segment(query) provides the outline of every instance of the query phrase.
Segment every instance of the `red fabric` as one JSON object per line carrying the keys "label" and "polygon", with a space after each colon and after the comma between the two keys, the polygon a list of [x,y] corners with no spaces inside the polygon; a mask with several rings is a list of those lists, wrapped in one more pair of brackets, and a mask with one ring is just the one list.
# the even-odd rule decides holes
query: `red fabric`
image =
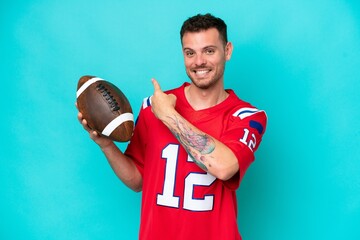
{"label": "red fabric", "polygon": [[[240,108],[255,108],[238,98],[232,90],[228,90],[229,96],[225,101],[212,108],[196,111],[190,106],[185,97],[184,92],[185,84],[180,87],[167,92],[177,95],[176,109],[181,115],[199,129],[216,138],[229,147],[235,154],[239,162],[240,172],[226,182],[216,179],[199,168],[196,164],[192,162],[185,150],[164,124],[153,115],[149,101],[145,100],[139,115],[133,136],[125,154],[133,158],[143,177],[143,187],[141,219],[139,238],[143,240],[175,239],[237,240],[241,239],[237,224],[237,204],[235,192],[246,170],[254,159],[254,153],[258,147],[266,126],[266,114],[262,111],[258,111],[243,119],[234,115]],[[256,139],[255,147],[250,148],[248,143],[254,138]],[[250,125],[251,120],[256,121],[252,127]],[[246,131],[248,138],[244,138]]]}

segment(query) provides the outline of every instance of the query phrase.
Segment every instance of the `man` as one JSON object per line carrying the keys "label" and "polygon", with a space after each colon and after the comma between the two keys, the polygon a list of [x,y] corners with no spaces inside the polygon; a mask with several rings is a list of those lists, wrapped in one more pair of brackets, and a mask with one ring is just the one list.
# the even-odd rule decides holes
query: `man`
{"label": "man", "polygon": [[224,21],[209,14],[193,16],[185,21],[180,32],[186,72],[192,82],[163,93],[157,80],[152,79],[154,90],[153,96],[145,99],[139,114],[133,136],[124,154],[116,146],[113,142],[100,136],[89,128],[86,121],[79,112],[78,118],[91,137],[101,148],[117,176],[129,187],[135,191],[142,191],[142,206],[139,238],[159,240],[166,239],[197,239],[232,240],[241,239],[237,224],[237,212],[236,191],[245,172],[254,159],[254,154],[260,143],[266,127],[267,118],[265,112],[257,109],[248,103],[239,99],[232,90],[224,90],[224,74],[225,64],[231,57],[233,46],[227,39],[226,25]]}

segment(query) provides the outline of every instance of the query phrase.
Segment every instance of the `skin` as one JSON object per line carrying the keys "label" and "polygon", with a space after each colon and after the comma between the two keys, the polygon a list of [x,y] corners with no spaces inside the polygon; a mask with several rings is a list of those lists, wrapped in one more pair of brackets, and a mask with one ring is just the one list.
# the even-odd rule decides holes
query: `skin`
{"label": "skin", "polygon": [[[191,84],[185,88],[185,96],[192,107],[196,110],[205,109],[217,105],[223,101],[228,97],[228,93],[224,89],[224,74],[225,64],[231,57],[233,47],[230,42],[224,43],[221,39],[218,32],[214,27],[207,30],[198,32],[188,32],[184,34],[182,41],[182,48],[186,72],[191,80]],[[173,94],[165,94],[156,80],[152,79],[154,89],[154,93],[152,97],[152,110],[155,116],[166,125],[184,147],[197,165],[217,178],[223,180],[229,180],[239,169],[238,162],[234,154],[229,148],[219,141],[206,133],[201,131],[186,120],[175,110],[176,98]],[[89,134],[91,139],[100,147],[117,176],[130,188],[136,191],[141,191],[142,187],[142,177],[132,160],[123,154],[117,146],[110,140],[101,136],[89,128],[81,113],[78,113],[78,120]]]}

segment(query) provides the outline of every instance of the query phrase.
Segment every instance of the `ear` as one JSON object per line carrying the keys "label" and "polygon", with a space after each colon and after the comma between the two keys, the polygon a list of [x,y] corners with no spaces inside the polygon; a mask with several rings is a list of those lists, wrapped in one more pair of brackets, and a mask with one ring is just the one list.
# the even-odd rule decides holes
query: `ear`
{"label": "ear", "polygon": [[227,42],[226,46],[225,47],[225,55],[226,61],[230,60],[232,54],[233,48],[233,46],[231,42]]}

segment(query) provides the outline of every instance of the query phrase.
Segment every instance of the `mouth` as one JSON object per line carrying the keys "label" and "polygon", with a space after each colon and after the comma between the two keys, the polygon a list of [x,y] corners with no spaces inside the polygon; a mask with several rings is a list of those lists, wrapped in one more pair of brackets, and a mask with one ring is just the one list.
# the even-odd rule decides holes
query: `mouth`
{"label": "mouth", "polygon": [[204,76],[210,72],[211,72],[211,69],[195,69],[192,71],[196,74],[194,75],[200,76]]}

